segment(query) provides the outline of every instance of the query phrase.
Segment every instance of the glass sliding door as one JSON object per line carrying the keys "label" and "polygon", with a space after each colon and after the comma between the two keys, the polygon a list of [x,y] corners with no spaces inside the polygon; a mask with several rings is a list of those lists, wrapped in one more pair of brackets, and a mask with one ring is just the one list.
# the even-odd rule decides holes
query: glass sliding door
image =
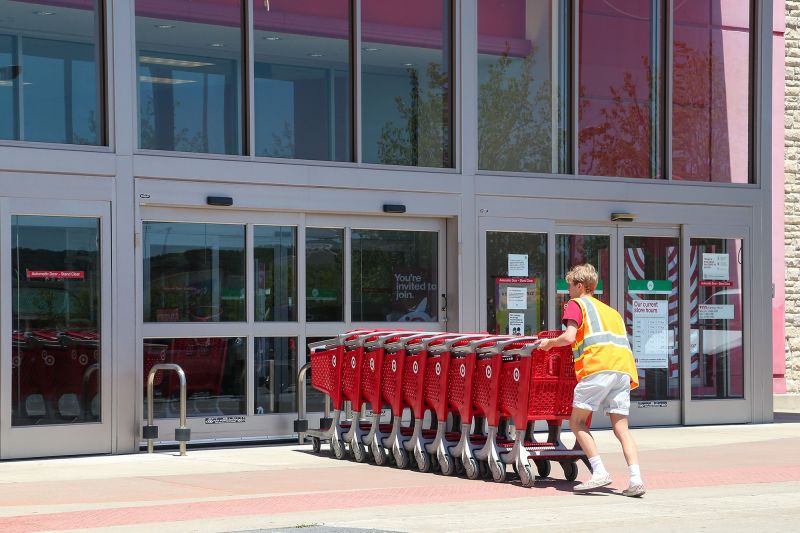
{"label": "glass sliding door", "polygon": [[3,264],[2,291],[6,296],[2,309],[3,318],[2,395],[2,458],[88,453],[107,453],[111,451],[110,366],[110,258],[108,204],[72,201],[66,210],[60,202],[11,200],[3,207],[0,222]]}

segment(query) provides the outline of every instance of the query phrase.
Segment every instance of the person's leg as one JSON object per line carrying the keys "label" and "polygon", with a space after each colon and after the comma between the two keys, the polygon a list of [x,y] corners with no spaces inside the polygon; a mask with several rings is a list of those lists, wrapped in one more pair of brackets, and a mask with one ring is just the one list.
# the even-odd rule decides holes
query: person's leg
{"label": "person's leg", "polygon": [[624,495],[633,497],[642,496],[645,492],[644,483],[641,476],[639,462],[637,446],[630,432],[628,422],[628,416],[616,413],[609,413],[612,424],[613,431],[622,446],[625,459],[629,467],[630,477],[628,488],[622,491]]}
{"label": "person's leg", "polygon": [[592,468],[592,475],[590,480],[574,487],[574,491],[584,491],[589,490],[607,485],[611,483],[611,477],[605,468],[601,459],[597,451],[597,448],[588,426],[587,421],[592,412],[591,410],[584,409],[573,406],[573,411],[570,420],[570,428],[573,432],[579,445],[586,455]]}

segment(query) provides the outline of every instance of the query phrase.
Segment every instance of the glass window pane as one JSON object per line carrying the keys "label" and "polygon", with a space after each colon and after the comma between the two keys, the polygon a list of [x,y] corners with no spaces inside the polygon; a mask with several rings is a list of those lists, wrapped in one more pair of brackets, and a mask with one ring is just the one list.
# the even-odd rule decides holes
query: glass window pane
{"label": "glass window pane", "polygon": [[750,182],[751,98],[751,84],[752,2],[741,0],[693,0],[689,2],[677,2],[673,9],[673,90],[672,102],[673,128],[672,149],[673,179],[680,180],[746,183]]}
{"label": "glass window pane", "polygon": [[245,294],[245,227],[240,225],[146,222],[143,224],[144,244],[144,321],[149,322],[226,322],[246,320]]}
{"label": "glass window pane", "polygon": [[690,258],[692,276],[690,282],[691,357],[692,365],[692,399],[705,399],[744,398],[743,308],[742,283],[743,256],[742,241],[738,239],[691,239]]}
{"label": "glass window pane", "polygon": [[556,303],[558,311],[557,316],[560,325],[561,314],[570,300],[566,275],[573,266],[589,263],[597,269],[599,276],[598,285],[594,292],[594,297],[610,306],[610,295],[613,288],[610,283],[610,237],[605,235],[556,235]]}
{"label": "glass window pane", "polygon": [[263,226],[254,226],[254,238],[255,312],[255,321],[297,321],[296,303],[297,299],[297,285],[296,270],[297,266],[296,245],[296,227]]}
{"label": "glass window pane", "polygon": [[98,422],[101,418],[100,374],[101,308],[100,230],[98,218],[84,218],[31,216],[12,216],[11,238],[12,242],[12,354],[11,382],[12,414],[12,426]]}
{"label": "glass window pane", "polygon": [[[177,363],[184,370],[186,377],[187,416],[191,417],[246,414],[245,401],[246,367],[246,339],[241,337],[229,338],[196,338],[144,339],[143,365],[144,401],[144,413],[147,414],[147,382],[149,371],[156,363]],[[180,385],[178,374],[173,371],[157,371],[154,380],[154,418],[178,418],[180,411]]]}
{"label": "glass window pane", "polygon": [[255,371],[254,410],[255,414],[278,413],[296,413],[297,355],[297,338],[255,338]]}
{"label": "glass window pane", "polygon": [[99,145],[104,143],[104,113],[100,81],[103,64],[99,29],[103,19],[98,0],[74,0],[57,3],[53,6],[31,1],[0,0],[0,113],[0,138],[4,139],[87,145]]}
{"label": "glass window pane", "polygon": [[344,320],[344,230],[335,228],[306,228],[306,320],[312,322],[338,322]]}
{"label": "glass window pane", "polygon": [[680,287],[679,272],[679,239],[670,237],[624,237],[625,296],[624,317],[639,376],[639,387],[631,392],[631,400],[674,400],[680,398],[679,291]]}
{"label": "glass window pane", "polygon": [[661,9],[659,1],[623,0],[581,0],[579,16],[580,38],[579,92],[579,173],[584,175],[644,178],[662,178],[660,150],[663,142],[658,133],[663,104],[660,92]]}
{"label": "glass window pane", "polygon": [[170,2],[150,2],[139,0],[136,4],[136,36],[138,75],[139,135],[140,148],[162,150],[228,154],[242,154],[241,66],[242,62],[242,0],[174,0]]}
{"label": "glass window pane", "polygon": [[568,10],[565,3],[548,0],[478,0],[478,63],[479,93],[478,98],[479,168],[489,170],[552,173],[566,173],[568,168],[568,147],[566,135],[569,89],[567,84],[568,44]]}
{"label": "glass window pane", "polygon": [[369,163],[432,167],[452,167],[450,120],[451,113],[450,80],[450,0],[409,0],[402,2],[387,0],[361,0],[362,39],[362,123],[363,161]]}
{"label": "glass window pane", "polygon": [[438,320],[438,233],[431,232],[359,230],[352,231],[352,321],[434,322]]}
{"label": "glass window pane", "polygon": [[487,232],[486,237],[487,277],[487,331],[502,334],[517,334],[531,335],[547,328],[547,235],[516,232]]}
{"label": "glass window pane", "polygon": [[274,2],[267,8],[262,0],[253,0],[254,17],[255,87],[255,131],[256,155],[273,157],[341,161],[352,161],[351,131],[350,48],[350,0],[309,0],[286,2]]}

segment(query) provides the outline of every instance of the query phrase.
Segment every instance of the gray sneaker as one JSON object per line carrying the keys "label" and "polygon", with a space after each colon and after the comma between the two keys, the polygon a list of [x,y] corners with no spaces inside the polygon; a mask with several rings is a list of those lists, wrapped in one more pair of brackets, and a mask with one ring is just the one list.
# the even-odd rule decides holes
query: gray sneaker
{"label": "gray sneaker", "polygon": [[593,476],[588,482],[582,483],[578,485],[573,488],[574,491],[579,492],[589,491],[598,488],[606,486],[612,483],[611,475],[607,473],[605,475],[597,477]]}
{"label": "gray sneaker", "polygon": [[645,485],[641,483],[639,484],[635,484],[630,486],[626,489],[622,491],[622,495],[629,497],[640,497],[646,493]]}

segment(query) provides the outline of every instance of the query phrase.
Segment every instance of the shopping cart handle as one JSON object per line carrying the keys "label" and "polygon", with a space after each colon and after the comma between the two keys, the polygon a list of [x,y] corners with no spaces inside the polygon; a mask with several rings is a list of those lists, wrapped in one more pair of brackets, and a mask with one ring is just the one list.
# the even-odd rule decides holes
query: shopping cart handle
{"label": "shopping cart handle", "polygon": [[520,350],[524,350],[529,346],[525,346],[519,349],[510,350],[505,352],[506,347],[513,344],[520,343],[524,343],[533,342],[537,347],[541,340],[537,337],[525,336],[527,337],[518,337],[509,339],[503,342],[499,342],[494,345],[483,348],[478,351],[481,353],[490,353],[494,354],[499,353],[506,353],[510,355],[517,355],[521,354]]}
{"label": "shopping cart handle", "polygon": [[506,353],[509,355],[516,355],[526,357],[530,357],[533,351],[538,350],[541,343],[541,339],[538,339],[538,342],[533,343],[517,349],[510,350]]}
{"label": "shopping cart handle", "polygon": [[[453,351],[457,353],[466,352],[477,351],[478,346],[484,343],[491,342],[497,342],[505,340],[509,340],[512,338],[506,335],[501,336],[490,336],[476,339],[464,345],[453,348]],[[483,348],[479,351],[483,352]]]}
{"label": "shopping cart handle", "polygon": [[408,343],[418,339],[425,338],[426,336],[433,335],[435,336],[440,334],[437,332],[422,332],[420,333],[416,333],[399,339],[395,342],[387,344],[384,348],[392,350],[398,349],[407,345]]}
{"label": "shopping cart handle", "polygon": [[[440,344],[430,347],[430,350],[434,353],[439,353],[453,350],[454,344],[467,340],[477,340],[476,337],[483,339],[487,338],[478,334],[469,334],[465,335],[459,334],[448,334],[452,336],[448,337]],[[433,338],[425,342],[429,344],[437,338]]]}
{"label": "shopping cart handle", "polygon": [[[389,340],[398,337],[402,338],[398,340],[398,341],[408,337],[418,335],[418,333],[406,330],[399,330],[386,333],[382,333],[378,336],[365,344],[365,347],[369,349],[374,349],[379,347]],[[391,346],[396,343],[390,343],[386,346]]]}

